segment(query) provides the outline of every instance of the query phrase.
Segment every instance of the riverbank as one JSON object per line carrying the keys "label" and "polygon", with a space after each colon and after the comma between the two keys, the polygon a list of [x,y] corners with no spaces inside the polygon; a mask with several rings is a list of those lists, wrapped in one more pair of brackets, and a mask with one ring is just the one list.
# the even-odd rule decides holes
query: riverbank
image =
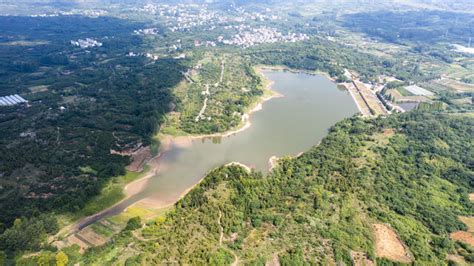
{"label": "riverbank", "polygon": [[[157,136],[161,144],[160,153],[165,153],[170,147],[175,146],[182,147],[184,148],[190,146],[194,140],[213,138],[217,137],[222,138],[237,134],[246,130],[251,127],[251,118],[252,114],[263,109],[263,104],[273,98],[284,97],[282,94],[272,90],[274,82],[266,78],[263,73],[264,68],[260,67],[253,68],[262,79],[263,95],[256,100],[254,104],[250,105],[247,112],[242,115],[242,122],[239,126],[232,130],[220,133],[195,135],[188,135],[174,136],[161,134]],[[200,183],[197,183],[181,194],[179,198],[175,199],[161,199],[147,198],[135,203],[143,207],[145,206],[150,208],[157,209],[168,207],[176,202],[184,196],[197,185]],[[128,198],[138,194],[146,186],[147,180],[159,172],[159,162],[156,162],[156,167],[151,167],[154,174],[135,181],[126,186],[125,190]],[[238,165],[250,172],[251,168],[242,164],[234,162],[228,165]]]}
{"label": "riverbank", "polygon": [[[131,206],[136,206],[141,208],[157,210],[160,210],[172,207],[174,204],[183,198],[191,191],[199,185],[204,180],[203,176],[197,183],[183,191],[177,198],[161,199],[151,197],[143,199],[139,201]],[[248,166],[244,164],[237,162],[232,162],[225,165],[226,166],[238,166],[244,168],[249,174],[253,170]]]}
{"label": "riverbank", "polygon": [[[295,159],[303,155],[304,153],[305,152],[301,152],[295,156],[291,156],[279,157],[275,156],[275,155],[270,157],[268,162],[269,166],[269,172],[270,172],[275,168],[278,166],[278,161],[284,158],[293,159]],[[319,143],[315,146],[319,146],[320,143]]]}
{"label": "riverbank", "polygon": [[262,110],[264,103],[274,98],[283,97],[285,96],[271,89],[274,83],[274,82],[268,79],[264,76],[263,71],[267,69],[263,66],[257,66],[253,69],[260,78],[261,78],[262,82],[263,95],[259,97],[251,104],[245,109],[247,109],[242,116],[241,123],[234,128],[227,131],[209,134],[188,134],[184,133],[176,135],[162,134],[157,135],[158,140],[162,143],[172,140],[179,143],[187,139],[198,139],[220,137],[227,137],[238,133],[247,130],[251,125],[250,118],[253,113]]}
{"label": "riverbank", "polygon": [[[91,215],[83,217],[67,227],[67,230],[61,230],[62,232],[67,231],[66,235],[74,234],[86,226],[105,217],[110,210],[128,200],[142,191],[146,186],[150,178],[156,176],[160,170],[160,157],[170,149],[173,145],[183,147],[190,146],[193,140],[218,137],[228,137],[248,129],[251,125],[251,117],[253,113],[262,110],[264,103],[276,97],[283,97],[283,95],[279,94],[271,89],[273,82],[267,79],[263,74],[261,68],[255,68],[255,70],[262,79],[263,95],[256,100],[254,104],[250,105],[247,112],[242,116],[242,123],[234,129],[226,132],[211,134],[178,136],[166,135],[158,135],[157,137],[161,144],[159,154],[147,162],[147,171],[142,173],[142,177],[138,178],[123,186],[122,192],[126,195],[119,200],[110,204],[109,207],[104,208]],[[183,197],[199,183],[197,183],[183,192],[178,198],[168,199],[163,200],[151,198],[144,199],[134,204],[156,209],[160,209],[168,207],[172,205]]]}
{"label": "riverbank", "polygon": [[[199,140],[215,138],[224,138],[229,137],[244,131],[252,125],[251,120],[253,114],[263,109],[264,103],[274,98],[284,96],[271,89],[274,83],[265,76],[265,71],[281,71],[286,69],[279,67],[258,66],[254,68],[255,72],[261,79],[261,89],[264,91],[260,97],[256,97],[253,103],[247,107],[247,111],[242,116],[242,123],[236,128],[226,132],[211,134],[178,136],[161,134],[155,137],[161,142],[159,155],[148,162],[149,171],[143,177],[128,184],[123,187],[125,198],[121,201],[80,221],[78,228],[80,229],[105,217],[116,215],[120,211],[131,206],[154,209],[159,209],[171,206],[196,186],[205,176],[205,172],[200,172],[199,175],[194,177],[194,181],[189,183],[173,193],[161,193],[155,196],[148,196],[144,199],[139,198],[134,200],[131,200],[143,191],[147,189],[151,182],[151,178],[167,171],[168,164],[162,159],[160,159],[161,155],[166,155],[176,148],[181,149],[185,149],[192,146],[195,141]],[[292,73],[305,73],[302,71],[298,72],[293,70]],[[186,173],[178,173],[182,176]],[[311,75],[318,75],[316,72]],[[222,162],[223,165],[229,162]],[[206,174],[209,170],[210,169],[206,169]],[[128,199],[130,202],[126,203]]]}

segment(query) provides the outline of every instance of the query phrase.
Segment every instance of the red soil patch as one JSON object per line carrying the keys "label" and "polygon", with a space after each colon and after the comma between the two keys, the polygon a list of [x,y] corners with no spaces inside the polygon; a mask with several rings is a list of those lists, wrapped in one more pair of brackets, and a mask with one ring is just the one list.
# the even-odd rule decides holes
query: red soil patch
{"label": "red soil patch", "polygon": [[393,136],[395,133],[395,129],[391,128],[387,129],[386,128],[383,132],[383,135],[389,137]]}
{"label": "red soil patch", "polygon": [[395,261],[405,263],[410,263],[412,260],[410,255],[407,249],[401,241],[395,232],[388,226],[384,224],[375,224],[373,225],[375,237],[375,249],[377,257],[381,257],[389,259]]}
{"label": "red soil patch", "polygon": [[474,237],[473,233],[464,231],[458,231],[450,234],[451,238],[454,240],[466,243],[474,247]]}
{"label": "red soil patch", "polygon": [[460,216],[459,219],[461,221],[467,225],[468,229],[467,231],[459,231],[451,233],[450,237],[454,240],[466,243],[474,247],[474,217]]}

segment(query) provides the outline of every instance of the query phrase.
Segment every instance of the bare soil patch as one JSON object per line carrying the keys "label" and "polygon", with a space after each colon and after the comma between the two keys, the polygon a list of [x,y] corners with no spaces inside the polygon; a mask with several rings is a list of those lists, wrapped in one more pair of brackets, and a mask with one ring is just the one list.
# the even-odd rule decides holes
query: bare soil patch
{"label": "bare soil patch", "polygon": [[142,147],[136,151],[131,155],[132,159],[132,163],[126,167],[128,171],[138,172],[142,171],[144,166],[148,160],[152,159],[152,155],[150,147]]}
{"label": "bare soil patch", "polygon": [[76,234],[77,237],[85,242],[92,244],[94,246],[100,246],[106,243],[107,241],[107,239],[93,231],[91,228],[87,227]]}
{"label": "bare soil patch", "polygon": [[48,91],[48,87],[50,86],[44,85],[40,85],[38,86],[34,86],[29,88],[30,92],[33,93],[45,92]]}
{"label": "bare soil patch", "polygon": [[460,231],[454,232],[450,235],[453,240],[460,241],[468,244],[474,247],[474,217],[460,216],[459,219],[461,221],[467,225],[468,229],[467,231]]}
{"label": "bare soil patch", "polygon": [[466,243],[474,247],[474,237],[473,233],[464,231],[458,231],[450,234],[451,238],[454,240]]}
{"label": "bare soil patch", "polygon": [[469,199],[472,201],[474,201],[474,193],[470,193],[472,194],[469,194]]}
{"label": "bare soil patch", "polygon": [[474,217],[470,216],[471,217],[465,216],[460,216],[459,219],[461,221],[465,224],[467,225],[468,229],[467,231],[473,233],[474,233]]}
{"label": "bare soil patch", "polygon": [[278,254],[274,254],[272,257],[272,259],[267,261],[265,265],[266,266],[280,266],[280,264]]}
{"label": "bare soil patch", "polygon": [[69,245],[65,245],[68,246],[76,244],[80,247],[80,253],[82,253],[87,249],[89,248],[88,244],[87,244],[78,238],[74,235],[72,235],[67,238],[67,241]]}
{"label": "bare soil patch", "polygon": [[386,137],[392,137],[395,133],[395,129],[391,128],[387,128],[389,129],[385,129],[383,132],[383,135]]}
{"label": "bare soil patch", "polygon": [[373,225],[375,237],[375,249],[377,257],[381,257],[389,259],[395,261],[405,263],[410,263],[412,260],[408,250],[399,238],[395,231],[386,224],[375,224]]}

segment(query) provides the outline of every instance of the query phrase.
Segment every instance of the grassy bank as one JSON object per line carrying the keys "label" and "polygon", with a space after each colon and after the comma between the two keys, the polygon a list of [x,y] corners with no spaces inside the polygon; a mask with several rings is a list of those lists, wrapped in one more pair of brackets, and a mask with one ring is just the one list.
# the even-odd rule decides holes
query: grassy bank
{"label": "grassy bank", "polygon": [[125,198],[125,195],[123,190],[126,185],[134,181],[139,179],[145,175],[149,170],[149,166],[145,166],[142,172],[131,172],[127,171],[125,175],[112,178],[104,187],[99,195],[96,196],[86,203],[85,207],[78,211],[73,213],[69,213],[60,217],[60,224],[65,225],[69,224],[83,217],[89,216],[99,212],[107,208],[112,206]]}

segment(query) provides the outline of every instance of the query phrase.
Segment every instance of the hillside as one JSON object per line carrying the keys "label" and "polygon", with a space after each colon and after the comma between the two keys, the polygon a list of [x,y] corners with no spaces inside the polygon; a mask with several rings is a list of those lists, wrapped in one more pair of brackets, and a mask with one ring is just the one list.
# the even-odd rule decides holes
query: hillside
{"label": "hillside", "polygon": [[[354,118],[345,120],[334,126],[321,144],[297,158],[280,160],[277,168],[267,178],[256,172],[248,173],[239,166],[221,167],[214,170],[166,215],[149,222],[141,229],[129,226],[103,247],[90,249],[81,260],[87,264],[108,263],[134,265],[170,263],[191,264],[230,264],[234,262],[263,265],[267,261],[279,261],[282,265],[316,263],[353,262],[378,263],[403,262],[445,263],[447,256],[473,262],[473,248],[449,238],[449,233],[468,230],[457,216],[473,216],[474,206],[468,199],[473,186],[473,118],[452,115],[432,114],[415,112],[373,120]],[[405,254],[387,252],[386,247],[397,248]]]}

